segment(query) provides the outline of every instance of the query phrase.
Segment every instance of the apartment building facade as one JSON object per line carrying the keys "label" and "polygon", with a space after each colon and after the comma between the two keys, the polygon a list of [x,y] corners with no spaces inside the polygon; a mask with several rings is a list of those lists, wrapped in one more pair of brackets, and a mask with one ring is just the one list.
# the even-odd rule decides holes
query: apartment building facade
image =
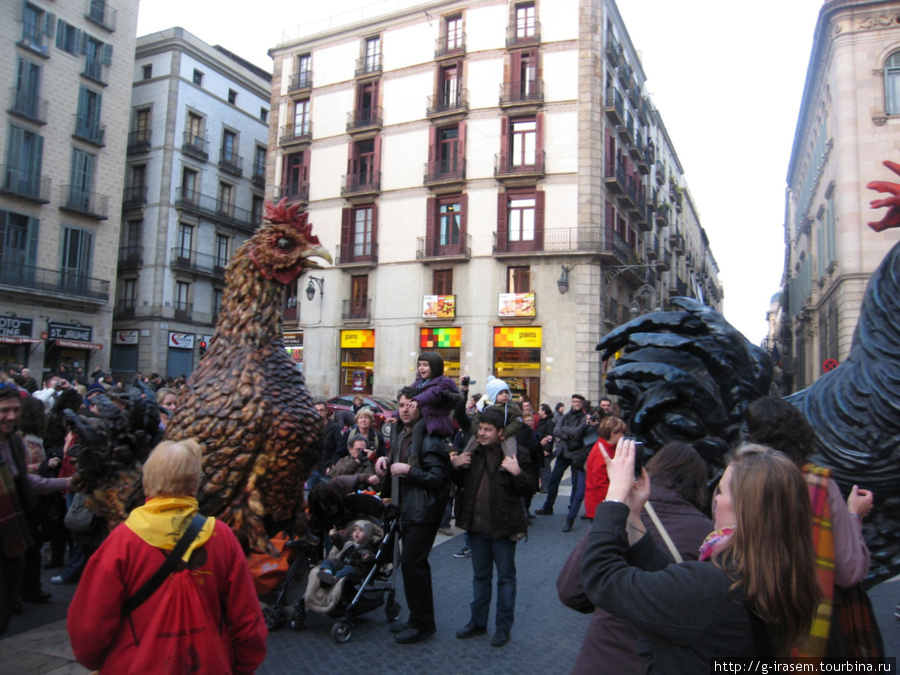
{"label": "apartment building facade", "polygon": [[787,178],[784,287],[778,324],[771,341],[784,359],[783,388],[785,393],[802,389],[847,358],[869,277],[900,236],[896,229],[876,234],[865,223],[882,219],[883,210],[871,211],[868,203],[879,195],[865,188],[869,180],[899,180],[880,163],[884,160],[900,161],[895,149],[900,146],[900,28],[895,19],[900,13],[900,2],[869,2],[864,5],[846,0],[828,0],[820,11]]}
{"label": "apartment building facade", "polygon": [[662,119],[645,92],[645,75],[614,2],[593,0],[527,1],[485,0],[475,3],[443,0],[292,40],[269,50],[274,62],[267,194],[304,205],[317,235],[335,254],[335,266],[302,278],[286,296],[286,337],[313,390],[322,395],[353,393],[391,395],[414,378],[415,355],[425,349],[441,352],[449,376],[467,375],[482,383],[490,373],[508,381],[514,394],[534,400],[565,400],[576,391],[596,400],[604,391],[603,366],[594,347],[602,335],[633,316],[665,305],[672,294],[693,295],[720,307],[722,294],[716,266]]}
{"label": "apartment building facade", "polygon": [[118,204],[122,193],[127,121],[118,113],[129,106],[138,3],[125,2],[114,6],[104,0],[59,3],[47,0],[4,3],[0,13],[0,47],[7,55],[1,66],[7,101],[0,137],[3,170],[0,174],[0,365],[26,364],[36,377],[64,365],[71,369],[108,365],[120,222]]}
{"label": "apartment building facade", "polygon": [[211,46],[179,27],[139,37],[132,74],[133,92],[127,107],[127,161],[121,210],[123,227],[118,254],[118,285],[116,294],[111,369],[119,377],[127,378],[138,372],[177,376],[190,374],[213,333],[224,286],[224,270],[233,253],[259,227],[263,212],[271,75],[225,49]]}

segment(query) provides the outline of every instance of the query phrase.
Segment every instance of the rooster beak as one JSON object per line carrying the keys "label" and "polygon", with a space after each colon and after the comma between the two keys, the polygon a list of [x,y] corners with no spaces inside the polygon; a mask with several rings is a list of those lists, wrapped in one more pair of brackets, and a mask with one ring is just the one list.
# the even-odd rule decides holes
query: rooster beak
{"label": "rooster beak", "polygon": [[321,269],[321,266],[317,262],[309,259],[314,257],[321,258],[329,263],[333,264],[333,260],[329,251],[322,246],[315,247],[311,247],[301,255],[304,261],[304,266],[317,269]]}

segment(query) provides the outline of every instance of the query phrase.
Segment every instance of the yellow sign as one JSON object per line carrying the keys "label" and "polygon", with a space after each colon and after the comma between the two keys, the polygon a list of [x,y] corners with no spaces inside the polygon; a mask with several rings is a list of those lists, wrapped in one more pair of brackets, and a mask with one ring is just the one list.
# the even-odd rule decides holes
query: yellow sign
{"label": "yellow sign", "polygon": [[342,362],[340,367],[347,368],[363,368],[374,369],[374,362]]}
{"label": "yellow sign", "polygon": [[367,330],[364,329],[360,330],[341,330],[341,348],[375,348],[375,331],[370,329]]}
{"label": "yellow sign", "polygon": [[498,326],[494,328],[494,348],[540,348],[542,345],[542,327],[514,327]]}
{"label": "yellow sign", "polygon": [[508,370],[535,369],[539,370],[541,366],[540,363],[530,363],[508,362],[496,362],[494,365],[497,370]]}

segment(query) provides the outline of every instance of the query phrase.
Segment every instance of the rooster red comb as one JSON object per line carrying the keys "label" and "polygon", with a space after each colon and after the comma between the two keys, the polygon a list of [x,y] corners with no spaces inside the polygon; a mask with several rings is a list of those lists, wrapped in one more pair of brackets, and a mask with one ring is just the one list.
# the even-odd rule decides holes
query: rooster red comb
{"label": "rooster red comb", "polygon": [[287,205],[287,197],[280,199],[277,205],[270,202],[265,203],[265,214],[264,219],[274,224],[287,224],[292,225],[298,229],[306,241],[311,244],[319,245],[320,241],[312,232],[312,224],[308,222],[308,212],[298,213],[302,204],[298,203],[291,205]]}

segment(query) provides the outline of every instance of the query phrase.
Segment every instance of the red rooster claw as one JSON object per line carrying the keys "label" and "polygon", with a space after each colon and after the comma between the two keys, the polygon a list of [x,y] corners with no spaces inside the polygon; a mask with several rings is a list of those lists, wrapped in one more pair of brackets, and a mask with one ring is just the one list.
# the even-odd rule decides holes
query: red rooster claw
{"label": "red rooster claw", "polygon": [[[882,199],[873,200],[869,203],[871,208],[875,209],[888,207],[889,211],[881,221],[867,223],[876,232],[900,226],[900,184],[883,181],[873,181],[867,184],[867,188],[884,193],[888,193],[893,196]],[[887,160],[882,163],[895,173],[900,176],[900,164]]]}

